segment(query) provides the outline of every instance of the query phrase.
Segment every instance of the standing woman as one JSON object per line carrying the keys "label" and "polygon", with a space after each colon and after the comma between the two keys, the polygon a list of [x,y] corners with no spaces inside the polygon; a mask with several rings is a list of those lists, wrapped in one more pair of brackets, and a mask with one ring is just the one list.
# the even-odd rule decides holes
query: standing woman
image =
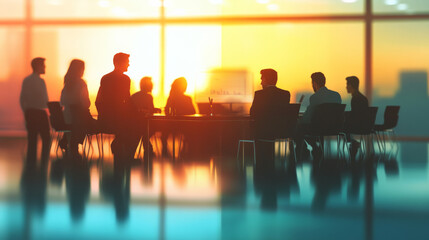
{"label": "standing woman", "polygon": [[73,59],[70,64],[67,72],[64,78],[64,87],[61,93],[61,105],[64,106],[64,116],[66,124],[71,124],[72,130],[70,137],[70,151],[71,155],[77,157],[79,156],[78,149],[78,143],[82,144],[86,134],[95,129],[95,121],[92,117],[89,111],[90,101],[86,82],[82,79],[85,68],[85,64],[81,59]]}

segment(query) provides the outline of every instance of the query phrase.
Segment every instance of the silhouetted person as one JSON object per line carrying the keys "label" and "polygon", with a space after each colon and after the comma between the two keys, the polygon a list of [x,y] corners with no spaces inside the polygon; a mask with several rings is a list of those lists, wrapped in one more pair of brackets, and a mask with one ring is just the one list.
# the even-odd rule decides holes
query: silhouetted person
{"label": "silhouetted person", "polygon": [[169,96],[167,100],[167,103],[165,107],[167,109],[171,109],[172,113],[175,115],[191,115],[196,113],[196,110],[191,97],[190,97],[184,94],[187,88],[187,82],[185,78],[181,77],[174,80],[171,86],[171,88]]}
{"label": "silhouetted person", "polygon": [[[359,129],[362,123],[366,122],[369,117],[369,108],[368,100],[359,90],[359,79],[355,76],[350,76],[346,78],[346,86],[347,92],[352,95],[351,102],[351,111],[346,113],[345,125],[346,131],[350,129]],[[348,141],[351,141],[351,154],[353,158],[356,155],[358,147],[360,146],[360,143],[353,139],[348,134]]]}
{"label": "silhouetted person", "polygon": [[[166,115],[191,115],[197,113],[191,97],[185,95],[187,87],[187,81],[183,76],[174,80],[172,84],[169,96],[167,100],[167,103],[165,107],[165,111]],[[178,126],[163,127],[163,134],[162,138],[163,154],[165,155],[167,152],[167,138],[169,133],[176,132]],[[186,132],[185,129],[181,128],[181,132]]]}
{"label": "silhouetted person", "polygon": [[152,78],[150,77],[144,76],[140,81],[140,91],[135,93],[131,96],[131,100],[135,108],[141,113],[149,113],[147,114],[160,113],[162,109],[156,108],[154,106],[152,92],[153,87]]}
{"label": "silhouetted person", "polygon": [[48,99],[47,88],[44,80],[39,76],[45,73],[45,58],[33,58],[31,62],[33,73],[24,79],[20,95],[20,104],[24,114],[26,124],[28,145],[27,148],[27,161],[35,162],[37,158],[37,136],[40,135],[42,140],[42,161],[46,161],[49,156],[51,140],[50,139],[50,128],[46,111]]}
{"label": "silhouetted person", "polygon": [[[64,117],[66,124],[70,124],[72,127],[72,132],[70,138],[70,152],[73,157],[79,157],[78,148],[78,143],[82,144],[86,134],[87,133],[95,130],[96,124],[90,113],[89,108],[91,103],[90,102],[88,90],[86,82],[82,79],[85,68],[85,64],[81,59],[73,59],[70,64],[67,72],[64,78],[64,86],[61,95],[61,105],[64,106]],[[67,135],[60,142],[60,146],[64,149],[67,144]]]}
{"label": "silhouetted person", "polygon": [[112,152],[114,155],[116,165],[119,159],[127,161],[132,159],[138,144],[139,137],[134,128],[136,124],[134,118],[133,120],[132,106],[130,102],[130,85],[131,81],[129,77],[123,73],[128,70],[129,64],[129,54],[121,53],[116,53],[113,59],[114,67],[115,67],[113,71],[103,76],[100,82],[100,87],[97,95],[96,102],[99,123],[104,130],[103,131],[114,133],[115,137],[111,145]]}
{"label": "silhouetted person", "polygon": [[255,128],[254,130],[255,138],[272,138],[273,134],[279,131],[273,119],[280,114],[285,110],[290,101],[290,92],[276,87],[277,79],[278,79],[277,72],[273,69],[263,69],[260,71],[261,77],[261,84],[263,89],[256,91],[254,97],[252,105],[250,109],[250,114],[255,120]]}
{"label": "silhouetted person", "polygon": [[[323,73],[319,72],[316,72],[311,75],[312,83],[312,87],[315,93],[311,95],[309,101],[310,103],[305,112],[298,126],[298,130],[297,145],[298,153],[300,153],[301,148],[305,148],[301,150],[303,150],[304,154],[308,154],[308,151],[306,147],[304,147],[303,136],[311,123],[312,117],[314,113],[315,108],[319,105],[325,103],[336,103],[341,104],[341,97],[339,93],[328,89],[325,85],[326,79]],[[312,146],[313,150],[313,157],[316,158],[320,157],[321,153],[321,149],[317,147],[315,141],[312,139],[306,139],[308,143]]]}
{"label": "silhouetted person", "polygon": [[[146,120],[145,117],[153,114],[154,113],[160,113],[161,109],[154,107],[152,92],[153,87],[152,78],[145,76],[140,81],[140,91],[135,93],[131,97],[131,101],[133,105],[137,111],[137,118],[140,124],[138,125],[140,134],[143,136],[143,139],[146,139],[147,131],[147,126],[145,123]],[[143,146],[145,151],[145,155],[148,156],[146,152],[150,151],[152,156],[153,148],[150,142],[143,141]],[[151,130],[150,137],[153,133]]]}

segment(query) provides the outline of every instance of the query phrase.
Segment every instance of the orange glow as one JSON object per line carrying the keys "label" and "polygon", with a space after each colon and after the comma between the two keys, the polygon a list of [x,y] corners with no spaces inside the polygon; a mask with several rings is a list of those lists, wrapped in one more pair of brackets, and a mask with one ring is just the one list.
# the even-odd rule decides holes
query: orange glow
{"label": "orange glow", "polygon": [[131,173],[130,186],[130,191],[133,196],[135,196],[145,198],[158,198],[160,193],[160,188],[161,184],[160,179],[160,164],[154,162],[153,167],[153,177],[151,183],[152,184],[143,184],[143,178],[148,177],[144,175],[148,173],[146,173],[139,169],[133,169]]}
{"label": "orange glow", "polygon": [[213,179],[212,172],[211,174],[209,166],[201,165],[184,165],[174,168],[170,165],[165,165],[165,174],[166,194],[167,198],[179,200],[179,199],[196,200],[217,200],[219,196],[218,188],[217,183]]}
{"label": "orange glow", "polygon": [[98,197],[100,193],[99,183],[100,183],[99,173],[98,169],[94,168],[93,167],[90,171],[91,180],[90,184],[91,190],[91,197]]}
{"label": "orange glow", "polygon": [[157,162],[153,164],[152,180],[149,185],[141,183],[147,173],[137,169],[132,170],[131,175],[131,194],[138,197],[151,199],[160,197],[161,191],[161,167],[164,166],[164,174],[165,194],[169,200],[177,200],[216,201],[219,195],[217,179],[212,175],[216,173],[216,167],[214,172],[211,172],[209,165],[199,165],[177,164],[173,165],[164,163],[163,165]]}

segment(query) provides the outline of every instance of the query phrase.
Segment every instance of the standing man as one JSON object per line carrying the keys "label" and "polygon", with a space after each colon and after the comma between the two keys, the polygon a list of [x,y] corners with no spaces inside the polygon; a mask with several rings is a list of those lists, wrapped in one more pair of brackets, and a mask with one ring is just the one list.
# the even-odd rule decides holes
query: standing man
{"label": "standing man", "polygon": [[130,88],[131,80],[124,72],[128,71],[129,63],[129,54],[120,52],[114,55],[113,61],[114,65],[114,70],[102,77],[95,104],[98,112],[98,119],[103,131],[115,134],[115,138],[111,145],[112,152],[115,158],[115,163],[117,163],[117,159],[126,160],[124,161],[131,160],[134,156],[135,150],[138,144],[138,135],[132,132],[135,125],[133,122],[132,106],[130,100]]}
{"label": "standing man", "polygon": [[27,151],[27,163],[35,163],[37,158],[37,136],[40,135],[42,140],[42,150],[41,157],[42,161],[48,160],[49,156],[51,140],[50,139],[50,128],[46,111],[48,101],[49,101],[45,82],[40,75],[45,74],[45,58],[36,57],[31,62],[33,73],[25,78],[22,85],[20,96],[20,104],[24,114],[27,132],[27,138],[28,142]]}

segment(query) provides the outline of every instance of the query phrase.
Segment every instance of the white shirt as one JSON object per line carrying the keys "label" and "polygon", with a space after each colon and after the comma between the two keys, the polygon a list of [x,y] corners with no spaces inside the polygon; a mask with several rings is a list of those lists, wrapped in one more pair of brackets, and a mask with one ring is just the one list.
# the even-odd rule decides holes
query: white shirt
{"label": "white shirt", "polygon": [[49,101],[46,87],[45,82],[38,74],[33,73],[24,79],[22,85],[20,96],[20,104],[23,111],[30,109],[38,109],[43,110],[47,108],[47,102]]}

